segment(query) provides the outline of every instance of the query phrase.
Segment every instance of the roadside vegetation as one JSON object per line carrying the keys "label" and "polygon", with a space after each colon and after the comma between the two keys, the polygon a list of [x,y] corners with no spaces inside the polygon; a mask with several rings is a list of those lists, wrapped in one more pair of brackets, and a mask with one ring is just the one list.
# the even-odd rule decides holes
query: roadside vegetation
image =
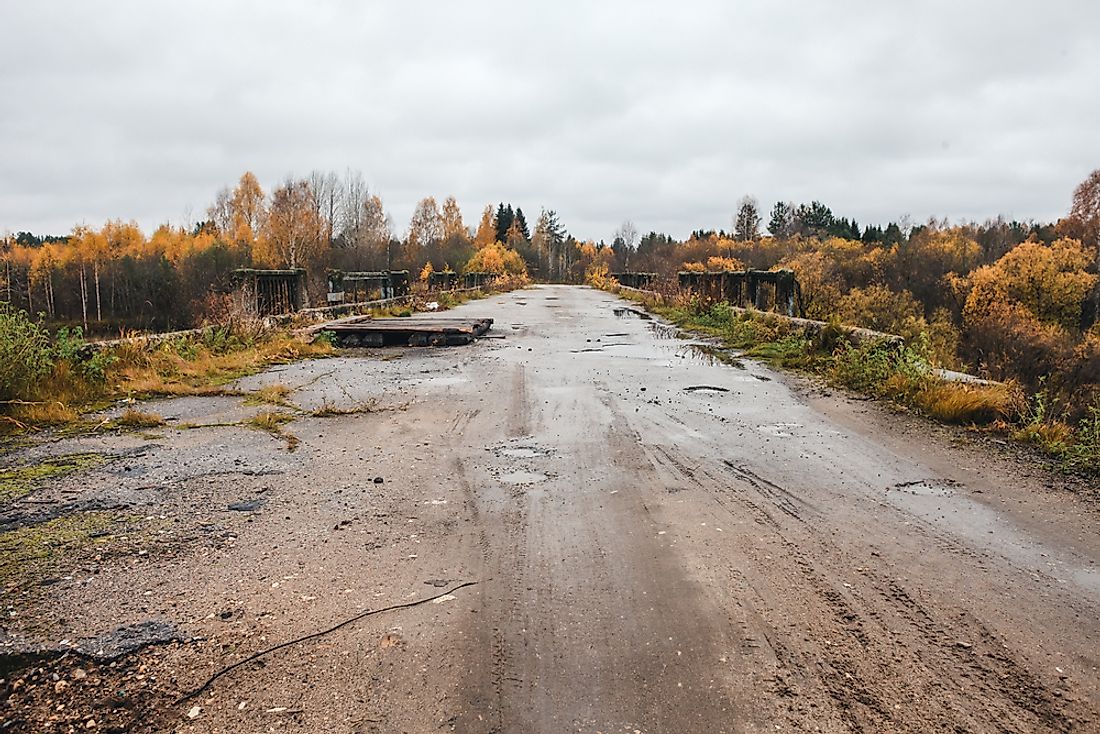
{"label": "roadside vegetation", "polygon": [[637,301],[683,330],[713,338],[729,359],[743,356],[757,359],[776,367],[814,375],[833,385],[884,400],[902,409],[912,409],[932,419],[948,423],[981,427],[1032,443],[1061,462],[1065,469],[1085,473],[1100,473],[1100,398],[1094,398],[1082,418],[1070,423],[1064,410],[1052,413],[1051,390],[1028,391],[1020,381],[994,382],[964,382],[943,379],[936,371],[937,359],[935,347],[925,332],[899,344],[886,338],[852,341],[837,318],[810,334],[798,323],[773,314],[733,308],[724,302],[707,304],[692,296],[672,292],[662,295],[623,291],[620,295]]}
{"label": "roadside vegetation", "polygon": [[[0,302],[0,431],[9,432],[76,422],[83,413],[106,407],[116,400],[168,396],[226,394],[225,384],[271,365],[332,354],[334,350],[325,339],[308,343],[283,330],[267,330],[254,323],[242,322],[206,329],[199,334],[167,339],[151,346],[140,340],[126,341],[110,346],[95,348],[84,341],[80,328],[62,329],[52,336],[25,313]],[[113,421],[116,426],[133,429],[163,425],[161,417],[129,408]]]}
{"label": "roadside vegetation", "polygon": [[[686,328],[713,334],[725,343],[776,364],[823,375],[833,383],[893,401],[940,420],[997,427],[1022,441],[1034,443],[1072,469],[1100,471],[1100,170],[1096,170],[1074,190],[1069,213],[1055,223],[994,221],[958,224],[932,220],[918,225],[904,221],[863,227],[816,201],[809,204],[775,203],[766,222],[753,197],[739,202],[731,231],[698,231],[682,242],[653,232],[641,238],[636,247],[597,248],[586,261],[586,281],[597,287],[616,289],[613,272],[652,272],[652,307]],[[678,289],[678,272],[793,269],[801,291],[801,316],[830,324],[811,337],[762,314],[745,314]],[[904,346],[845,339],[841,324],[903,337]],[[987,380],[987,384],[939,380],[936,369],[964,372]],[[625,245],[637,236],[626,222],[615,240]]]}

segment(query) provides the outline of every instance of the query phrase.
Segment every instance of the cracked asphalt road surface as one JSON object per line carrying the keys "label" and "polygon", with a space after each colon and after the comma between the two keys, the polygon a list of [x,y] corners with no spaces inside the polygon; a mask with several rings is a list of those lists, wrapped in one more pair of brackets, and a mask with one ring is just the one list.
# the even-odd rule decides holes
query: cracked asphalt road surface
{"label": "cracked asphalt road surface", "polygon": [[[94,633],[152,618],[171,620],[196,641],[174,645],[147,662],[167,689],[189,691],[220,668],[270,645],[335,624],[367,608],[414,601],[468,580],[478,584],[427,604],[368,618],[231,672],[192,702],[164,705],[150,730],[317,732],[876,732],[1054,732],[1100,730],[1100,547],[1094,505],[1035,468],[996,454],[982,441],[834,393],[752,363],[725,366],[605,292],[546,285],[466,304],[460,313],[493,317],[498,336],[467,347],[377,352],[288,365],[242,381],[245,389],[282,381],[300,407],[376,399],[374,412],[321,418],[305,415],[285,427],[303,442],[296,452],[266,434],[229,426],[165,432],[159,439],[122,436],[70,439],[47,450],[142,451],[79,477],[87,496],[121,496],[140,514],[165,515],[169,530],[149,540],[146,554],[109,561],[93,583],[54,582],[26,613],[63,616],[65,635],[77,628]],[[229,418],[245,409],[232,399],[188,398],[149,405],[171,419]],[[226,508],[259,497],[246,513]]]}

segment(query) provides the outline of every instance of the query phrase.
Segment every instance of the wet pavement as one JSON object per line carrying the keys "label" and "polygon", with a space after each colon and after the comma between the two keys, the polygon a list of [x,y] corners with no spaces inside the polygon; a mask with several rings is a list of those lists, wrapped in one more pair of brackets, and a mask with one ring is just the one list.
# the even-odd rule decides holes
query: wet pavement
{"label": "wet pavement", "polygon": [[[95,574],[59,567],[50,586],[8,600],[12,625],[47,608],[64,622],[37,626],[37,635],[89,638],[158,619],[188,640],[165,648],[151,665],[164,680],[158,726],[181,731],[740,732],[773,731],[1088,731],[1100,726],[1100,554],[1095,507],[1044,475],[952,432],[833,393],[693,340],[613,296],[586,288],[544,286],[468,303],[461,314],[494,317],[498,337],[466,347],[350,351],[338,358],[285,365],[240,382],[242,391],[278,383],[289,387],[297,449],[267,433],[233,425],[180,429],[179,423],[233,423],[258,411],[233,398],[187,398],[142,405],[172,420],[152,434],[79,437],[29,449],[27,456],[95,451],[118,458],[36,490],[35,501],[94,501],[152,521],[156,530],[132,532],[125,554],[101,558]],[[265,647],[333,625],[365,609],[418,600],[467,580],[478,583],[426,604],[378,615],[232,672],[187,705],[171,701],[221,668]],[[363,412],[314,417],[321,406]]]}

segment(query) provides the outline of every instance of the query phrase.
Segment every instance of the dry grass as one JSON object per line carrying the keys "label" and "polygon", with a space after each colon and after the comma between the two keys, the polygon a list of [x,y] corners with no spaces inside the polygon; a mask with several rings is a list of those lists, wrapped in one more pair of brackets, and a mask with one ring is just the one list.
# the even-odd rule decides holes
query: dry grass
{"label": "dry grass", "polygon": [[1071,427],[1060,421],[1046,423],[1034,423],[1018,428],[1011,433],[1016,440],[1036,444],[1042,447],[1057,447],[1069,445],[1073,440],[1073,431]]}
{"label": "dry grass", "polygon": [[378,412],[377,401],[365,401],[356,403],[350,406],[339,406],[331,402],[326,399],[321,405],[311,411],[310,414],[315,417],[329,417]]}
{"label": "dry grass", "polygon": [[181,396],[186,395],[239,394],[219,387],[231,381],[257,372],[270,365],[288,363],[300,359],[331,355],[334,351],[330,345],[318,342],[306,343],[286,333],[278,333],[250,347],[222,352],[213,350],[201,344],[189,349],[173,349],[168,345],[149,351],[128,347],[120,348],[119,361],[112,371],[112,377],[117,380],[118,391],[125,394]]}
{"label": "dry grass", "polygon": [[295,416],[288,413],[277,411],[265,411],[243,421],[241,425],[266,432],[286,441],[288,450],[294,451],[301,442],[298,438],[284,429],[284,425],[293,421]]}
{"label": "dry grass", "polygon": [[282,407],[294,407],[288,398],[292,390],[289,386],[281,383],[273,383],[275,384],[266,385],[248,394],[244,402],[245,405],[256,405],[265,404],[274,405]]}
{"label": "dry grass", "polygon": [[1009,415],[1013,402],[1012,389],[1007,385],[987,385],[932,381],[916,394],[914,402],[926,415],[943,422],[959,424],[990,424]]}
{"label": "dry grass", "polygon": [[129,408],[111,422],[116,426],[127,429],[142,429],[158,427],[166,425],[163,417],[155,413],[145,412],[131,408]]}
{"label": "dry grass", "polygon": [[6,415],[1,416],[3,420],[2,429],[10,431],[21,431],[33,427],[45,427],[63,425],[79,420],[79,412],[69,404],[56,400],[24,401],[14,402],[7,405]]}

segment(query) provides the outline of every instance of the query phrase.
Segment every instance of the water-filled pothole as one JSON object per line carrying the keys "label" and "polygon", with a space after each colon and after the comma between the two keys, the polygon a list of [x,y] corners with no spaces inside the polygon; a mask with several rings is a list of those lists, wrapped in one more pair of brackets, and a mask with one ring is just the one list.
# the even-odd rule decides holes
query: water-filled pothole
{"label": "water-filled pothole", "polygon": [[679,329],[673,326],[656,322],[650,322],[647,326],[657,339],[671,339],[676,338],[679,334]]}
{"label": "water-filled pothole", "polygon": [[647,321],[652,320],[652,316],[639,310],[625,307],[617,307],[612,310],[617,318],[636,318]]}
{"label": "water-filled pothole", "polygon": [[700,362],[709,366],[725,365],[741,369],[745,369],[744,363],[728,349],[711,344],[694,342],[683,344],[677,351],[679,358]]}

